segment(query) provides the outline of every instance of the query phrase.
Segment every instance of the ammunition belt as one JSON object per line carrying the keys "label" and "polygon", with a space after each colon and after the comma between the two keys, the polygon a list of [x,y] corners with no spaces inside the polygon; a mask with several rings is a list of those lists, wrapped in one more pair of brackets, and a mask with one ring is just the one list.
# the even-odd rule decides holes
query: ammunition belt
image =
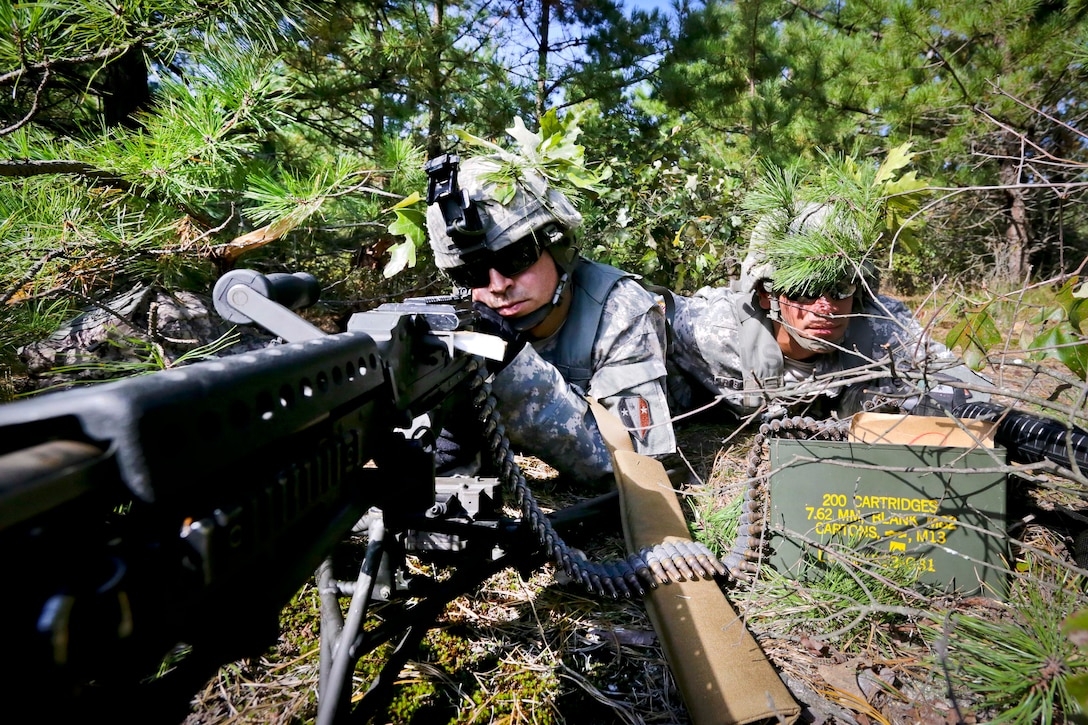
{"label": "ammunition belt", "polygon": [[588,590],[602,596],[629,598],[636,594],[640,596],[662,584],[726,575],[727,569],[706,546],[698,542],[683,542],[661,543],[621,559],[598,562],[587,560],[584,555],[566,544],[536,500],[514,456],[485,370],[481,368],[471,382],[470,394],[483,426],[483,439],[490,452],[504,490],[520,509],[523,521],[534,531],[547,554],[572,580],[581,582]]}
{"label": "ammunition belt", "polygon": [[765,540],[763,536],[767,519],[767,509],[769,501],[769,469],[763,452],[769,437],[792,439],[841,441],[846,439],[849,431],[844,422],[832,419],[818,420],[808,417],[797,416],[789,418],[776,419],[762,424],[754,439],[747,460],[748,487],[745,493],[735,541],[730,551],[723,559],[731,576],[740,581],[752,581],[757,574]]}

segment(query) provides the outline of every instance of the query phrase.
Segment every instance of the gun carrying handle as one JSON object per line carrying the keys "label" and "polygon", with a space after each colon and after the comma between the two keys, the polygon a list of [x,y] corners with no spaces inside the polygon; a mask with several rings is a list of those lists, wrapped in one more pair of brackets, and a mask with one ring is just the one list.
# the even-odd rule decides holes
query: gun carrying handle
{"label": "gun carrying handle", "polygon": [[213,301],[218,314],[228,321],[237,324],[256,324],[289,342],[297,342],[324,337],[326,333],[291,311],[311,305],[319,299],[320,285],[313,276],[305,273],[264,275],[252,270],[240,269],[231,271],[218,279],[213,290]]}
{"label": "gun carrying handle", "polygon": [[[698,580],[670,583],[647,592],[645,605],[693,722],[697,725],[723,724],[736,725],[765,722],[792,724],[800,717],[800,708],[759,646],[715,581]],[[663,465],[658,460],[635,452],[629,436],[621,421],[593,399],[588,400],[601,433],[612,455],[624,534],[629,554],[666,541],[691,540],[682,508]]]}

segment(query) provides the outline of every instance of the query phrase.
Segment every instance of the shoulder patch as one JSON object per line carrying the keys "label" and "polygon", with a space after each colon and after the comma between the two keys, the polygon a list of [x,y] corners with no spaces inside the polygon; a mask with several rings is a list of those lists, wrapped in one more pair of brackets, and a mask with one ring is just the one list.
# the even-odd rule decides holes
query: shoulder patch
{"label": "shoulder patch", "polygon": [[620,399],[616,409],[620,419],[628,430],[633,435],[642,443],[646,443],[650,431],[653,425],[650,406],[646,399],[640,396],[629,396]]}

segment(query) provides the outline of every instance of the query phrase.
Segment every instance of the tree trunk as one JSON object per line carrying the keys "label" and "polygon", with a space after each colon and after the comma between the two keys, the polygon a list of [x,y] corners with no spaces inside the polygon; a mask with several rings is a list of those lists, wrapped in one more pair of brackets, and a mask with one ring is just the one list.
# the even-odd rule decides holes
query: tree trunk
{"label": "tree trunk", "polygon": [[[385,103],[386,99],[385,90],[386,83],[383,78],[386,74],[382,73],[383,81],[375,84],[375,99],[371,111],[372,125],[371,132],[372,146],[375,150],[380,148],[385,136]],[[380,20],[376,19],[374,25],[374,42],[379,50],[383,49],[384,41],[384,27]]]}
{"label": "tree trunk", "polygon": [[549,49],[550,19],[552,0],[541,0],[539,21],[538,25],[539,39],[537,50],[537,81],[536,108],[537,118],[543,118],[547,106],[548,86],[548,69],[547,64]]}
{"label": "tree trunk", "polygon": [[428,75],[429,81],[427,91],[428,123],[427,140],[427,158],[432,159],[442,154],[444,148],[443,125],[442,121],[443,89],[441,45],[441,28],[444,18],[445,0],[435,0],[433,8],[431,53],[428,65]]}
{"label": "tree trunk", "polygon": [[1001,163],[1000,176],[1001,183],[1004,187],[1008,220],[1005,232],[1004,254],[999,256],[999,264],[995,272],[1010,283],[1021,283],[1030,272],[1029,254],[1031,226],[1027,207],[1026,190],[1018,185],[1021,181],[1019,174],[1020,165],[1014,158]]}
{"label": "tree trunk", "polygon": [[138,45],[130,48],[121,56],[106,66],[104,75],[105,81],[102,89],[104,121],[108,127],[120,125],[130,128],[137,128],[142,125],[134,116],[139,112],[148,110],[152,101],[148,81],[148,71],[142,48]]}

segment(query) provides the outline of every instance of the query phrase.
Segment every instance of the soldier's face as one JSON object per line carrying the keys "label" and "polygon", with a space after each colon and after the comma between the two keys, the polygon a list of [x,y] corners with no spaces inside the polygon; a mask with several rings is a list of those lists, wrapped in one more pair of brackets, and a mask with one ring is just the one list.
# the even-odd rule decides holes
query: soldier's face
{"label": "soldier's face", "polygon": [[536,262],[521,272],[510,277],[506,277],[494,268],[489,270],[489,281],[487,287],[479,287],[472,290],[473,300],[487,305],[504,317],[519,318],[536,311],[551,301],[559,281],[559,275],[557,266],[548,251],[544,250]]}
{"label": "soldier's face", "polygon": [[[796,360],[804,360],[819,354],[801,346],[789,334],[787,327],[793,330],[794,334],[827,343],[838,344],[843,340],[850,321],[854,299],[852,295],[838,300],[834,294],[821,294],[816,298],[806,297],[792,299],[784,295],[777,295],[782,321],[774,323],[776,337],[784,355]],[[760,297],[761,306],[765,309],[770,309],[770,294],[761,290]]]}

